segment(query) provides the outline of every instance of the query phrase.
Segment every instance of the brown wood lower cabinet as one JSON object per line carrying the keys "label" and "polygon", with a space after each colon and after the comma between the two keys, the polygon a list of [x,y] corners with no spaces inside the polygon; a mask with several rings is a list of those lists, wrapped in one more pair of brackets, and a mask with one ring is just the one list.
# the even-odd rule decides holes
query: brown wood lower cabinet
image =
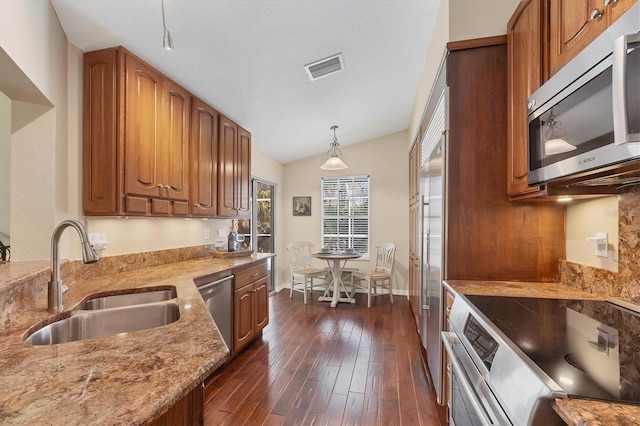
{"label": "brown wood lower cabinet", "polygon": [[204,388],[202,384],[198,384],[195,388],[181,399],[172,407],[168,411],[158,418],[148,423],[149,425],[154,426],[185,425],[190,425],[195,426],[204,424],[203,409],[203,402]]}
{"label": "brown wood lower cabinet", "polygon": [[269,321],[268,304],[268,291],[267,262],[235,272],[234,284],[233,329],[233,341],[232,356],[239,351],[257,336],[260,334]]}

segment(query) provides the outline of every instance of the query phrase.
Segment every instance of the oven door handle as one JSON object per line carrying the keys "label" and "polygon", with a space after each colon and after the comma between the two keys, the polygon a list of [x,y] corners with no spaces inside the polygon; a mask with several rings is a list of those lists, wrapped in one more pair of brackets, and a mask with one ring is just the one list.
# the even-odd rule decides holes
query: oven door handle
{"label": "oven door handle", "polygon": [[474,410],[480,417],[483,425],[492,425],[493,423],[487,414],[482,404],[477,397],[475,392],[469,382],[463,368],[457,359],[453,350],[453,344],[461,344],[458,338],[453,332],[442,332],[442,340],[446,350],[449,355],[449,359],[452,368],[458,376],[460,386],[472,405]]}

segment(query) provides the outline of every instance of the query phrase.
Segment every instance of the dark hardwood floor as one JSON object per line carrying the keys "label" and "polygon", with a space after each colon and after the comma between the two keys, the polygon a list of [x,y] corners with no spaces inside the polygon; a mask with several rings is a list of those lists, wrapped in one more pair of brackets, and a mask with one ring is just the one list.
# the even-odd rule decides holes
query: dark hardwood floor
{"label": "dark hardwood floor", "polygon": [[270,297],[270,322],[261,336],[228,364],[216,372],[205,391],[204,425],[439,425],[438,413],[420,355],[419,342],[406,297],[396,296],[392,306],[386,297],[373,298],[371,309],[366,307],[366,295],[357,295],[357,304],[340,303],[335,309],[326,302],[318,302],[316,293],[308,305],[302,304],[302,293],[294,293],[292,300],[284,290]]}

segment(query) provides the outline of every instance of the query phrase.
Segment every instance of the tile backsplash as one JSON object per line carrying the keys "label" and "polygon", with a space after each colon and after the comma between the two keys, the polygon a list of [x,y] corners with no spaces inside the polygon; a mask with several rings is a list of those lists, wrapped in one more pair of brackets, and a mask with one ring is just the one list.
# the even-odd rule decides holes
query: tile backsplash
{"label": "tile backsplash", "polygon": [[619,214],[618,229],[619,237],[618,250],[618,272],[614,272],[566,261],[561,261],[561,280],[563,284],[589,292],[607,297],[616,297],[640,302],[640,186],[634,186],[621,189],[618,198],[618,210]]}

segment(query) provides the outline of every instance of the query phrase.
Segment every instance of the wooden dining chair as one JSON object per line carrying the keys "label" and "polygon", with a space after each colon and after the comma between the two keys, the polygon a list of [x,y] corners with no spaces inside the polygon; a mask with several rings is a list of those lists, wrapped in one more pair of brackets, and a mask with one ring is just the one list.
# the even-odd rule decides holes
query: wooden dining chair
{"label": "wooden dining chair", "polygon": [[354,287],[366,288],[368,295],[368,307],[371,307],[371,300],[372,296],[377,296],[387,294],[377,292],[378,288],[388,289],[391,303],[393,304],[393,273],[395,253],[396,248],[394,243],[380,243],[375,247],[376,257],[375,267],[369,271],[363,271],[357,270],[352,273],[355,278],[363,279],[367,282],[365,286],[353,282]]}
{"label": "wooden dining chair", "polygon": [[[303,300],[306,305],[307,301],[307,290],[312,292],[314,288],[320,288],[324,291],[327,287],[329,280],[329,272],[324,269],[315,268],[311,266],[312,260],[313,244],[309,242],[300,241],[289,243],[286,247],[288,254],[288,259],[291,283],[290,292],[290,299],[294,291],[303,292]],[[320,280],[320,283],[314,282],[314,280]]]}

